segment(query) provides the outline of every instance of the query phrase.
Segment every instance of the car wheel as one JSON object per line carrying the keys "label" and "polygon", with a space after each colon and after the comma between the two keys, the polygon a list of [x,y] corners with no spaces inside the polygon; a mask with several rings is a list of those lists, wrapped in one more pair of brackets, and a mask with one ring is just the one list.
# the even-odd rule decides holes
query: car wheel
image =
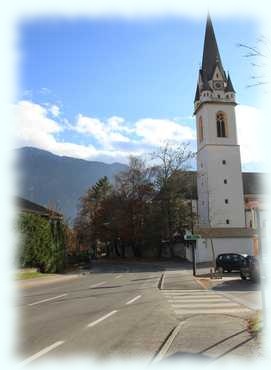
{"label": "car wheel", "polygon": [[246,280],[246,276],[245,276],[241,274],[240,276],[242,280]]}

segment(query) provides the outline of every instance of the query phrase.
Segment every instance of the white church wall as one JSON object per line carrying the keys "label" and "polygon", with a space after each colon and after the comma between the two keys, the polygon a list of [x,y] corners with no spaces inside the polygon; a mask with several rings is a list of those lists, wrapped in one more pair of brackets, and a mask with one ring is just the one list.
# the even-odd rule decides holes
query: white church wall
{"label": "white church wall", "polygon": [[[244,200],[240,156],[240,151],[238,146],[208,146],[205,150],[208,158],[207,165],[208,182],[209,202],[209,216],[211,226],[218,227],[245,227],[245,219]],[[224,179],[228,180],[226,184],[224,184]],[[223,164],[223,160],[225,160],[226,164]],[[225,221],[229,219],[229,224]]]}

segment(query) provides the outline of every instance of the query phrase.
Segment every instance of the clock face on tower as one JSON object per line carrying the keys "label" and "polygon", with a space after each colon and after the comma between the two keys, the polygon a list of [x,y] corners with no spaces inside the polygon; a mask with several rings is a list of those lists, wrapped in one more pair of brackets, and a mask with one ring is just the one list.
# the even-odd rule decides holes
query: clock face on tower
{"label": "clock face on tower", "polygon": [[224,88],[223,81],[213,81],[213,85],[214,89],[218,90],[222,90]]}

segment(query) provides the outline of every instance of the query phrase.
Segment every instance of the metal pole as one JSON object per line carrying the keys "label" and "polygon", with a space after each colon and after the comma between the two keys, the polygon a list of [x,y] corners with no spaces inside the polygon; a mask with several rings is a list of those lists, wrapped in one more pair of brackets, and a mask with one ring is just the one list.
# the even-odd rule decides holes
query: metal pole
{"label": "metal pole", "polygon": [[196,276],[196,266],[195,251],[195,243],[196,242],[192,241],[192,256],[193,272],[193,276]]}

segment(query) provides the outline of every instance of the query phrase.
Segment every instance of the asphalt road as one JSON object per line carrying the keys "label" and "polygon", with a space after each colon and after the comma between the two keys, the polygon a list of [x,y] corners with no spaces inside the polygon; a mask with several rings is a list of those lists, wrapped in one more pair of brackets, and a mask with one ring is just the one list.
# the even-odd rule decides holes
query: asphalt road
{"label": "asphalt road", "polygon": [[18,350],[24,364],[37,361],[39,357],[58,356],[81,354],[91,355],[100,358],[109,358],[115,355],[124,357],[142,355],[149,359],[153,357],[169,333],[176,324],[177,320],[157,287],[162,271],[158,267],[139,266],[135,265],[128,268],[115,267],[115,272],[109,269],[102,272],[87,273],[74,280],[63,281],[47,285],[41,285],[24,288],[20,288],[21,293],[19,301],[20,323]]}
{"label": "asphalt road", "polygon": [[[255,309],[259,296],[258,288],[241,281],[226,282],[208,291],[204,290],[193,280],[191,266],[187,264],[167,264],[129,264],[125,265],[94,265],[91,271],[72,279],[48,283],[20,286],[20,296],[18,302],[19,319],[18,352],[23,365],[52,357],[63,358],[76,355],[85,355],[100,359],[142,357],[148,362],[153,359],[164,345],[170,333],[182,321],[186,321],[187,340],[183,331],[181,336],[177,337],[167,353],[173,354],[189,343],[189,350],[200,351],[198,336],[211,337],[219,343],[220,338],[213,338],[213,334],[209,336],[209,330],[214,322],[213,316],[216,312],[216,325],[221,324],[219,331],[223,338],[236,331],[237,323],[222,316],[229,311],[242,311],[247,314],[248,309]],[[156,289],[165,269],[167,278],[163,283],[165,291]],[[195,320],[195,312],[199,315],[199,324]],[[208,315],[201,316],[204,312]]]}

